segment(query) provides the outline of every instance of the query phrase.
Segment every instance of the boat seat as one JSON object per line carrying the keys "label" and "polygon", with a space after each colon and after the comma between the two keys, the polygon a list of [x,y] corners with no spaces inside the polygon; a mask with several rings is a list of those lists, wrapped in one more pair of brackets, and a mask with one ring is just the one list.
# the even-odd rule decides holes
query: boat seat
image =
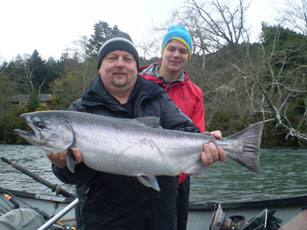
{"label": "boat seat", "polygon": [[26,230],[30,230],[37,229],[45,223],[45,221],[43,217],[35,211],[33,209],[21,208],[17,208],[19,209],[14,209],[8,212],[1,216],[0,217],[0,229],[3,230],[17,230],[21,229]]}

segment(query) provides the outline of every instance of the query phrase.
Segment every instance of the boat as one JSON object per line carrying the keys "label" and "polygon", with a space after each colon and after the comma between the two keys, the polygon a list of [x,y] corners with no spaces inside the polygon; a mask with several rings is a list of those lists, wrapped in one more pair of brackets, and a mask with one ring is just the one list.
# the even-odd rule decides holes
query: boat
{"label": "boat", "polygon": [[[255,222],[260,220],[264,221],[263,225],[271,219],[270,213],[274,214],[274,218],[280,220],[280,225],[282,226],[299,216],[304,212],[304,220],[305,228],[289,228],[289,230],[303,230],[307,229],[307,195],[305,196],[290,197],[281,199],[274,199],[250,201],[230,202],[217,203],[213,202],[200,202],[190,203],[189,208],[188,225],[187,229],[191,230],[206,229],[215,229],[214,225],[220,225],[224,222],[235,220],[239,221],[242,229]],[[228,229],[240,229],[240,228],[232,228]],[[258,229],[267,229],[265,228],[255,228]],[[233,223],[233,225],[238,225],[237,223]],[[220,230],[221,228],[215,228]],[[226,230],[227,228],[222,228]]]}
{"label": "boat", "polygon": [[[76,200],[74,197],[67,197],[52,195],[45,195],[33,193],[17,190],[13,190],[0,187],[0,230],[1,228],[1,223],[12,220],[12,216],[29,215],[28,213],[32,211],[31,216],[34,212],[39,216],[38,219],[43,219],[40,226],[47,223],[54,217],[58,216],[57,220],[53,221],[47,225],[51,228],[41,228],[44,229],[76,229],[75,212],[73,207],[66,211],[65,209]],[[4,229],[10,229],[9,227]],[[32,228],[26,228],[27,230]],[[64,209],[64,213],[62,213]]]}
{"label": "boat", "polygon": [[[275,221],[276,226],[283,225],[282,230],[307,230],[307,195],[303,196],[290,197],[286,198],[250,201],[228,202],[216,203],[218,202],[194,202],[189,204],[189,208],[187,230],[248,230],[252,229],[257,230],[266,230],[268,225],[272,224]],[[13,190],[0,187],[0,225],[2,217],[9,214],[16,215],[20,215],[20,212],[12,213],[17,210],[25,209],[26,211],[38,213],[44,220],[39,230],[52,229],[76,229],[76,223],[74,207],[78,202],[74,195],[63,189],[59,186],[51,183],[20,166],[5,157],[1,157],[2,160],[27,175],[56,192],[56,195],[44,195],[17,190]]]}
{"label": "boat", "polygon": [[[307,206],[307,196],[299,196],[280,199],[263,200],[253,201],[229,202],[218,203],[210,202],[202,202],[190,203],[189,210],[188,225],[187,230],[207,230],[222,229],[220,228],[213,228],[227,222],[226,220],[232,220],[236,219],[240,221],[240,227],[238,223],[232,223],[232,228],[228,229],[243,229],[255,220],[261,217],[263,221],[271,210],[275,210],[274,216],[282,221],[281,226],[289,222],[301,213]],[[69,205],[74,202],[75,198],[52,195],[43,195],[22,191],[1,188],[0,207],[7,206],[14,210],[14,202],[18,202],[19,208],[25,208],[37,211],[47,219],[52,217],[59,213]],[[75,215],[74,208],[72,208],[54,224],[53,224],[51,229],[76,229]],[[11,197],[11,201],[5,197],[3,191]],[[267,229],[263,227],[264,223],[260,223],[263,228],[255,228],[258,229]],[[305,218],[304,220],[307,228],[307,218]],[[293,228],[288,228],[292,230],[297,230]],[[307,208],[306,210],[306,217],[307,217]],[[0,212],[0,215],[5,214]],[[228,228],[221,228],[226,230]]]}

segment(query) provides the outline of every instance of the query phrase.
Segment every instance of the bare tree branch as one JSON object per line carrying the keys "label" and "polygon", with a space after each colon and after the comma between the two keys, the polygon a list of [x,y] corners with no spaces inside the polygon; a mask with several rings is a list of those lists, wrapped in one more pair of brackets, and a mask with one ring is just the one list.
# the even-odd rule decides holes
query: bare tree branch
{"label": "bare tree branch", "polygon": [[307,0],[296,0],[298,1],[292,0],[284,0],[284,8],[280,11],[283,16],[279,19],[277,20],[281,23],[280,24],[291,29],[293,29],[305,35],[307,35]]}

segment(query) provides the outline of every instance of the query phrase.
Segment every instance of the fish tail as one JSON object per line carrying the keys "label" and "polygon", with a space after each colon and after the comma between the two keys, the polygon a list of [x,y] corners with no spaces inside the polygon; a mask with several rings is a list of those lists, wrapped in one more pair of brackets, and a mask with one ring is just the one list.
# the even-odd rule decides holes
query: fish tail
{"label": "fish tail", "polygon": [[260,172],[259,159],[259,153],[261,142],[263,124],[264,123],[260,122],[251,125],[245,129],[226,138],[231,139],[236,142],[234,143],[239,143],[236,149],[235,154],[229,154],[229,157],[250,170],[254,171],[255,172]]}

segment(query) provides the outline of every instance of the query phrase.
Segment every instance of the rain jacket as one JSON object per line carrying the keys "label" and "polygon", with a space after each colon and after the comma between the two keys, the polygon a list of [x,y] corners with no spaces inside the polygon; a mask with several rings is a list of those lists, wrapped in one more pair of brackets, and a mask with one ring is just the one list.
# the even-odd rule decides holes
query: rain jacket
{"label": "rain jacket", "polygon": [[[92,230],[120,230],[118,229],[133,230],[171,230],[176,229],[176,215],[177,177],[167,176],[158,176],[157,178],[161,191],[159,192],[144,186],[134,177],[118,175],[100,172],[89,168],[82,163],[76,165],[75,172],[73,175],[66,167],[60,169],[53,164],[53,171],[58,178],[64,182],[77,185],[77,194],[80,202],[81,216],[83,229]],[[149,116],[156,116],[160,118],[162,128],[179,130],[191,132],[199,132],[199,129],[181,111],[158,85],[139,76],[136,85],[127,102],[128,106],[121,105],[113,96],[106,91],[98,75],[82,97],[71,105],[70,109],[85,112],[121,118],[131,118]]]}

